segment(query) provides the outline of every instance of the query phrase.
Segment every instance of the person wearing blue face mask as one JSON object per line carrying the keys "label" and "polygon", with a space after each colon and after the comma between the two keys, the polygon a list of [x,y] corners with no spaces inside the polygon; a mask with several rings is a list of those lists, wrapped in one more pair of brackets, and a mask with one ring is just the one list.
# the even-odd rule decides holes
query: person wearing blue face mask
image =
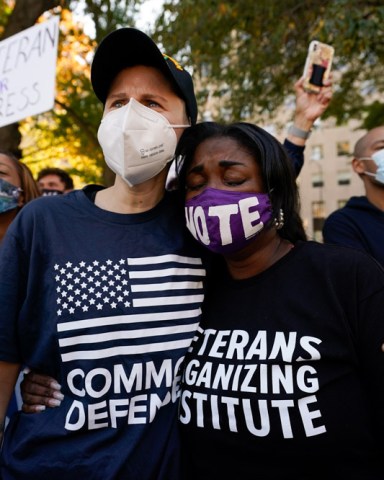
{"label": "person wearing blue face mask", "polygon": [[355,146],[353,155],[352,166],[363,182],[366,196],[352,197],[344,207],[334,212],[326,219],[323,229],[323,235],[325,243],[332,243],[356,248],[367,253],[376,259],[384,267],[384,125],[371,130],[358,140]]}
{"label": "person wearing blue face mask", "polygon": [[29,168],[10,152],[5,150],[0,150],[0,245],[9,226],[23,206],[30,201],[40,196],[40,192]]}
{"label": "person wearing blue face mask", "polygon": [[[37,185],[29,168],[23,163],[13,154],[6,150],[0,150],[0,245],[10,225],[24,205],[34,199],[39,197],[40,193]],[[19,389],[17,385],[7,410],[7,419],[19,408],[20,401]]]}

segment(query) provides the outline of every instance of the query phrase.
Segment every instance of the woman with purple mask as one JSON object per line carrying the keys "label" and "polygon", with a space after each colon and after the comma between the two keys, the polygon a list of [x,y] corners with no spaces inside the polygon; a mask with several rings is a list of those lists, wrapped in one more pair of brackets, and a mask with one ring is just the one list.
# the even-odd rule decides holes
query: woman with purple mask
{"label": "woman with purple mask", "polygon": [[262,129],[250,124],[238,123],[226,126],[205,122],[185,131],[179,142],[176,155],[179,160],[179,183],[186,193],[186,218],[188,229],[199,243],[216,254],[216,272],[210,283],[203,307],[203,318],[185,363],[180,404],[180,420],[187,478],[200,480],[216,478],[267,479],[378,479],[383,477],[380,459],[383,447],[384,399],[383,379],[384,359],[381,349],[384,333],[382,306],[384,302],[384,273],[377,263],[364,254],[343,248],[307,241],[299,215],[298,193],[290,162],[279,142]]}

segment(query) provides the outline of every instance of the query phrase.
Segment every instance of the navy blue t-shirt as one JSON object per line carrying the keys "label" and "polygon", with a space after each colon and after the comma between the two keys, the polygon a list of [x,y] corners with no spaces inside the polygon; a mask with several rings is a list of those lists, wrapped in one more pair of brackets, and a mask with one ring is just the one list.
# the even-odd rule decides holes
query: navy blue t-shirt
{"label": "navy blue t-shirt", "polygon": [[50,479],[141,480],[150,479],[177,480],[179,476],[179,443],[177,413],[181,364],[198,326],[206,273],[197,244],[189,243],[183,225],[183,211],[169,192],[153,210],[131,215],[112,213],[96,207],[83,191],[75,191],[64,196],[37,199],[24,207],[8,230],[0,252],[0,361],[20,363],[60,381],[65,398],[60,407],[32,415],[19,412],[14,415],[6,431],[2,453],[1,479]]}

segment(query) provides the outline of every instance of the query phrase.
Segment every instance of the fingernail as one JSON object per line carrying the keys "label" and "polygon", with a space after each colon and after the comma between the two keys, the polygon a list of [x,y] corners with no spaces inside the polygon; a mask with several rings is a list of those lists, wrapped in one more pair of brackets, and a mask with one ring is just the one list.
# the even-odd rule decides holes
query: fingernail
{"label": "fingernail", "polygon": [[61,402],[64,398],[64,395],[60,392],[56,391],[54,392],[53,392],[52,396],[56,399],[60,400]]}
{"label": "fingernail", "polygon": [[61,385],[57,382],[56,381],[52,381],[51,383],[50,381],[50,386],[52,389],[59,390],[61,389]]}
{"label": "fingernail", "polygon": [[57,407],[61,405],[61,401],[56,399],[49,399],[48,402],[49,406],[52,407]]}
{"label": "fingernail", "polygon": [[46,410],[46,406],[42,405],[36,405],[35,408],[36,412],[40,412]]}

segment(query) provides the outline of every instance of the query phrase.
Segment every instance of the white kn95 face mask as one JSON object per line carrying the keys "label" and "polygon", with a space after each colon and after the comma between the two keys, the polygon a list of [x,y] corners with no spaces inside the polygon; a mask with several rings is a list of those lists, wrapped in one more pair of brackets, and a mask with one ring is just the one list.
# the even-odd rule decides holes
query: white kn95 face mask
{"label": "white kn95 face mask", "polygon": [[142,105],[132,98],[126,105],[110,112],[103,118],[98,130],[98,140],[103,151],[106,163],[112,171],[124,179],[129,186],[140,184],[156,176],[173,158],[177,143],[177,138],[173,128],[186,128],[190,125],[171,125],[167,119],[159,113]]}

